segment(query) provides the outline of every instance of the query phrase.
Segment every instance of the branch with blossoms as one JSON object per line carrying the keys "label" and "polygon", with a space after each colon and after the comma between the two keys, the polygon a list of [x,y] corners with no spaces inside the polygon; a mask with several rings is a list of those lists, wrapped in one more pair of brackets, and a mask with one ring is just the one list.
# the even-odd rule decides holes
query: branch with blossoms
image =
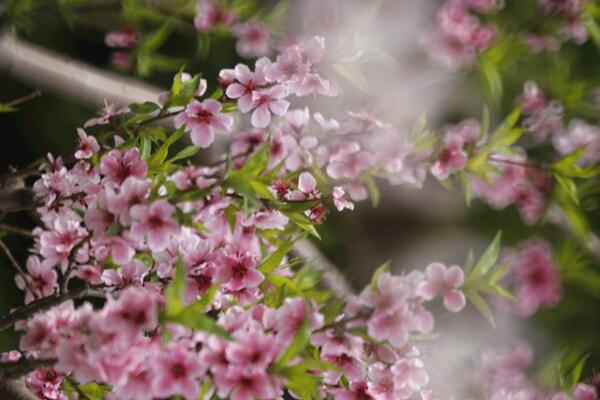
{"label": "branch with blossoms", "polygon": [[[29,389],[42,395],[92,390],[125,398],[169,397],[274,398],[287,391],[303,398],[336,397],[366,392],[375,396],[392,382],[393,392],[404,398],[420,392],[428,380],[415,336],[432,331],[435,317],[426,307],[426,303],[440,297],[449,312],[461,311],[469,298],[490,319],[482,292],[510,296],[498,283],[503,274],[494,269],[499,250],[499,238],[465,276],[460,268],[434,263],[423,272],[395,278],[383,266],[360,296],[330,302],[334,294],[319,288],[319,274],[303,261],[287,255],[296,241],[308,235],[320,237],[316,227],[326,219],[330,207],[342,211],[375,191],[374,179],[383,177],[392,182],[420,186],[429,161],[425,150],[412,151],[410,144],[399,142],[388,125],[364,113],[350,112],[344,120],[329,119],[318,113],[311,117],[309,109],[289,110],[291,96],[335,95],[334,86],[318,72],[324,40],[315,37],[305,44],[291,45],[275,62],[260,58],[253,69],[243,65],[221,72],[221,87],[205,99],[206,81],[181,72],[175,77],[171,90],[156,103],[133,104],[117,114],[92,120],[78,131],[79,145],[73,157],[49,157],[33,187],[44,223],[33,231],[34,243],[25,276],[15,280],[25,294],[26,305],[1,318],[3,328],[13,326],[22,333],[18,353],[10,355],[6,368],[36,366],[36,360],[45,365],[26,376]],[[216,135],[234,131],[233,115],[250,114],[251,129],[234,132],[226,160],[210,166],[183,165],[202,147],[211,147]],[[175,132],[152,123],[174,115]],[[95,305],[72,301],[92,296],[106,299]],[[180,143],[187,131],[192,145]],[[289,68],[290,59],[297,64],[295,71]]]}
{"label": "branch with blossoms", "polygon": [[[558,302],[557,278],[547,247],[534,241],[520,249],[521,258],[536,261],[504,267],[496,265],[500,250],[498,237],[477,262],[467,261],[462,269],[433,262],[425,272],[393,277],[384,265],[360,296],[333,301],[334,294],[319,288],[319,277],[306,262],[289,256],[294,243],[307,236],[319,237],[318,227],[332,210],[354,209],[354,203],[369,198],[378,203],[377,179],[420,188],[428,171],[445,184],[453,174],[464,186],[469,200],[472,192],[495,199],[507,188],[516,189],[497,201],[504,205],[516,203],[527,222],[538,221],[548,202],[579,201],[573,191],[574,179],[593,179],[596,169],[576,165],[585,150],[574,149],[550,162],[524,159],[515,144],[523,135],[517,110],[490,135],[488,124],[469,121],[448,129],[440,140],[419,128],[409,140],[401,141],[391,126],[371,115],[353,111],[330,118],[308,108],[290,109],[295,98],[311,95],[336,96],[336,87],[324,74],[324,39],[318,38],[285,47],[275,61],[262,57],[252,66],[242,64],[220,73],[219,89],[207,96],[207,82],[179,71],[170,90],[157,101],[134,104],[122,109],[110,109],[78,131],[79,145],[73,156],[51,157],[42,167],[34,187],[43,226],[36,229],[26,275],[15,282],[25,293],[26,305],[3,319],[23,333],[19,346],[25,357],[24,365],[52,360],[51,368],[38,368],[26,377],[29,388],[43,397],[88,393],[125,399],[182,396],[186,398],[278,398],[287,394],[302,398],[439,398],[428,389],[427,348],[421,343],[433,329],[435,317],[429,302],[439,298],[448,312],[460,312],[468,301],[493,323],[486,295],[501,296],[515,312],[527,315]],[[213,165],[193,165],[191,158],[202,148],[210,148],[220,134],[232,134],[226,158]],[[581,399],[592,392],[574,376],[571,385],[557,387],[548,397]],[[168,21],[144,45],[157,47],[177,24]],[[105,302],[75,304],[89,287],[100,290]],[[474,49],[481,52],[491,38],[489,29],[476,29]],[[498,386],[485,396],[495,399],[508,398],[507,387]],[[176,132],[154,123],[174,116]],[[122,32],[110,39],[126,43],[131,37]],[[524,103],[519,111],[533,114]],[[514,286],[514,296],[503,286]],[[187,132],[192,145],[183,142]]]}

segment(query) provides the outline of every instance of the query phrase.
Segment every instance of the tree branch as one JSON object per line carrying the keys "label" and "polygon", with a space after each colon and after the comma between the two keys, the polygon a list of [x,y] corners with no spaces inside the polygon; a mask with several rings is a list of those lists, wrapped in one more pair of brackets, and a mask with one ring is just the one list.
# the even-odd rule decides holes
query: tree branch
{"label": "tree branch", "polygon": [[51,367],[56,363],[57,359],[32,359],[23,357],[16,361],[4,362],[0,362],[0,375],[2,379],[9,378],[19,378],[38,368],[46,368]]}
{"label": "tree branch", "polygon": [[[163,90],[131,78],[127,78],[120,75],[102,70],[51,52],[26,42],[10,34],[6,33],[0,37],[0,70],[28,84],[57,94],[76,99],[92,107],[98,107],[103,105],[105,101],[125,106],[131,103],[138,103],[146,101],[155,101]],[[307,240],[298,242],[294,246],[294,251],[300,256],[314,261],[314,267],[324,272],[323,281],[325,286],[341,295],[346,295],[353,292],[351,288],[337,268],[311,243]]]}
{"label": "tree branch", "polygon": [[34,236],[32,232],[28,230],[1,223],[0,224],[0,230],[13,234],[29,238],[34,238]]}
{"label": "tree branch", "polygon": [[85,287],[76,288],[66,293],[55,295],[36,300],[5,315],[0,318],[0,331],[10,328],[12,326],[17,322],[28,318],[39,312],[44,311],[70,300],[88,297],[105,298],[105,292],[97,289],[84,286]]}
{"label": "tree branch", "polygon": [[9,378],[5,379],[0,379],[0,398],[4,399],[23,400],[39,400],[39,398],[30,392],[27,388],[23,379],[16,379]]}

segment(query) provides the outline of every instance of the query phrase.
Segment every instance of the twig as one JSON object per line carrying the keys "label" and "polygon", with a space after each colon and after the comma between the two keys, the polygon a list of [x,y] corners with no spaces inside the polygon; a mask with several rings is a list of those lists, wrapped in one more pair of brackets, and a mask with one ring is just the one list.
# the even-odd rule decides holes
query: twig
{"label": "twig", "polygon": [[28,318],[36,313],[50,309],[69,300],[72,300],[87,297],[103,298],[106,296],[105,292],[97,288],[81,287],[72,290],[69,292],[55,295],[36,300],[13,311],[1,317],[0,318],[0,331],[7,329],[14,325],[17,322]]}
{"label": "twig", "polygon": [[43,93],[39,90],[35,90],[35,91],[25,96],[16,99],[6,103],[4,103],[6,106],[14,108],[38,97]]}
{"label": "twig", "polygon": [[24,379],[16,379],[9,378],[0,380],[0,398],[4,399],[21,400],[39,400],[39,398],[30,392],[25,385]]}
{"label": "twig", "polygon": [[16,361],[4,362],[0,362],[0,376],[3,378],[19,378],[38,368],[45,368],[50,367],[56,364],[57,359],[40,359],[22,358]]}
{"label": "twig", "polygon": [[6,244],[0,239],[0,248],[5,254],[11,264],[17,272],[21,275],[24,282],[30,292],[33,296],[37,296],[35,291],[30,282],[27,275],[12,253]]}
{"label": "twig", "polygon": [[30,238],[34,238],[34,236],[32,232],[28,230],[0,223],[0,230],[6,231],[6,232],[25,237]]}

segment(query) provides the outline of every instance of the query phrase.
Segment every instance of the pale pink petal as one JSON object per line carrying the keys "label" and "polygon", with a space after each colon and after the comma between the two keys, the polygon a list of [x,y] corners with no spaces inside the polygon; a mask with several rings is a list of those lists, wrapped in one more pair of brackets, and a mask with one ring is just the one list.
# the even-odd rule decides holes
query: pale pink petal
{"label": "pale pink petal", "polygon": [[466,304],[466,300],[465,296],[461,291],[457,290],[449,290],[444,296],[443,302],[446,309],[452,312],[459,312],[464,308]]}

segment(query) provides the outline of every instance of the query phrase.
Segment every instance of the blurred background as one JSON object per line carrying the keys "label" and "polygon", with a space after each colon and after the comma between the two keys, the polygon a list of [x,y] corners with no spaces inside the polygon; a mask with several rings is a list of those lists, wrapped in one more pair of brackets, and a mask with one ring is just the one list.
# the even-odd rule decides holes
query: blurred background
{"label": "blurred background", "polygon": [[[325,36],[337,59],[359,60],[353,65],[367,81],[367,91],[339,77],[335,82],[343,90],[341,109],[355,107],[367,109],[394,125],[400,134],[410,131],[419,117],[426,116],[430,127],[438,128],[466,117],[480,118],[484,102],[490,106],[494,123],[510,110],[526,78],[527,68],[505,80],[503,101],[491,104],[480,89],[479,76],[470,72],[449,71],[431,62],[423,48],[423,39],[434,23],[434,15],[441,2],[432,0],[372,1],[348,0],[305,0],[291,2],[282,22],[282,30],[291,37],[304,37],[316,34]],[[503,245],[510,246],[533,236],[544,237],[557,246],[567,237],[551,225],[525,226],[515,209],[493,210],[477,201],[467,208],[460,190],[448,191],[430,178],[422,190],[410,190],[381,183],[382,202],[376,209],[367,202],[358,203],[356,212],[331,214],[326,223],[318,228],[324,241],[315,244],[344,274],[355,289],[360,290],[369,280],[375,268],[390,258],[396,274],[423,268],[433,261],[462,265],[470,248],[478,256],[500,229],[503,233]],[[468,361],[486,344],[510,343],[515,337],[529,339],[542,362],[559,351],[579,346],[591,354],[588,369],[600,364],[600,292],[565,281],[563,301],[555,308],[541,311],[526,321],[504,314],[498,309],[496,331],[473,309],[450,321],[441,321],[438,331],[444,335],[444,346],[433,355],[439,380],[456,374],[457,363]],[[105,45],[104,36],[109,31],[122,28],[121,2],[104,2],[93,7],[84,2],[41,1],[16,20],[5,13],[0,16],[4,35],[15,35],[25,42],[92,67],[144,82],[163,90],[170,86],[175,71],[157,69],[140,77],[139,71],[118,69],[111,62],[113,50]],[[0,53],[0,102],[7,102],[41,88],[43,95],[22,105],[17,113],[0,114],[0,174],[12,167],[23,166],[49,153],[62,154],[74,150],[76,129],[97,113],[99,104],[60,94],[55,85],[37,86],[34,78],[9,71],[6,53]],[[185,60],[187,72],[201,72],[211,86],[216,80],[219,70],[246,61],[236,55],[234,38],[224,34],[211,35],[209,44],[183,29],[167,39],[160,49],[165,56]],[[4,257],[0,257],[0,314],[22,303],[22,293],[15,288],[12,271]],[[583,76],[597,74],[597,50],[584,46],[575,49],[567,47],[564,51]],[[162,10],[189,15],[196,5],[189,2],[148,0]],[[7,236],[6,241],[21,260],[25,259],[29,243]],[[0,352],[15,348],[17,338],[14,332],[0,332]],[[5,221],[27,228],[33,227],[33,221],[25,214],[11,215]],[[276,1],[261,1],[258,6],[267,13],[278,5]],[[0,1],[0,11],[9,3]],[[22,1],[34,5],[37,0]]]}

